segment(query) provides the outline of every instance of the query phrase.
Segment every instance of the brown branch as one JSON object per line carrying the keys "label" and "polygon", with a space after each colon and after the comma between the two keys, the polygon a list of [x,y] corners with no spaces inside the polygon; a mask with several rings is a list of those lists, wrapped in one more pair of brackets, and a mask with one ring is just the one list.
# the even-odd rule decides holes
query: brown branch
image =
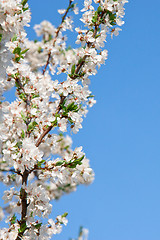
{"label": "brown branch", "polygon": [[57,29],[56,35],[55,38],[57,38],[60,30],[62,27],[61,26],[63,23],[70,9],[72,2],[72,0],[70,0],[69,3],[69,5],[67,9],[66,10],[65,14],[63,15],[61,23]]}
{"label": "brown branch", "polygon": [[36,143],[35,146],[38,147],[41,143],[44,137],[50,132],[53,127],[52,125],[50,126],[45,130],[44,131],[39,138]]}
{"label": "brown branch", "polygon": [[[21,219],[24,220],[26,216],[27,212],[27,197],[26,199],[27,195],[26,191],[22,188],[21,201],[22,199],[22,206]],[[28,170],[25,169],[25,170],[22,177],[22,186],[23,184],[27,185],[27,181],[29,173]]]}
{"label": "brown branch", "polygon": [[[58,28],[57,29],[55,37],[53,41],[53,47],[54,47],[58,36],[61,28],[62,28],[62,25],[70,9],[72,2],[72,0],[70,0],[69,3],[69,4],[68,8],[67,8],[65,13],[62,18],[61,22]],[[50,52],[49,50],[48,55],[47,61],[42,73],[44,75],[48,66],[50,62],[51,56],[51,50]]]}
{"label": "brown branch", "polygon": [[[79,73],[82,67],[85,63],[85,61],[88,55],[84,55],[84,56],[81,61],[77,66],[75,70],[75,72],[73,76],[70,76],[70,78],[75,79],[77,78],[77,76]],[[98,27],[99,26],[95,25],[95,29],[93,33],[93,37],[95,37],[97,33]],[[93,44],[89,42],[87,43],[88,47],[91,47],[92,45]]]}
{"label": "brown branch", "polygon": [[44,75],[46,71],[47,67],[49,64],[51,56],[51,52],[48,53],[48,58],[45,66],[43,70],[43,73],[42,74]]}
{"label": "brown branch", "polygon": [[[20,196],[22,208],[21,215],[21,220],[19,221],[20,225],[20,230],[23,225],[24,230],[20,231],[19,232],[17,237],[16,240],[21,240],[24,233],[26,229],[25,228],[26,224],[27,208],[28,207],[27,200],[27,193],[23,187],[22,187],[20,192]],[[22,186],[23,184],[27,185],[28,176],[29,174],[28,170],[25,169],[24,173],[23,171],[22,182]]]}
{"label": "brown branch", "polygon": [[[20,88],[26,96],[26,99],[24,100],[26,104],[26,112],[28,112],[29,107],[31,103],[31,96],[25,92],[24,86],[22,84],[19,78],[15,78],[15,81]],[[27,124],[27,129],[30,122],[30,119],[28,120],[26,126]],[[17,89],[18,93],[20,93],[20,91],[21,90]],[[27,134],[29,137],[28,133]]]}
{"label": "brown branch", "polygon": [[75,74],[78,74],[80,70],[84,64],[87,57],[87,55],[85,55],[82,60],[81,63],[78,64],[76,70],[75,69]]}
{"label": "brown branch", "polygon": [[5,169],[1,169],[0,167],[0,171],[3,172],[8,172],[15,173],[21,176],[22,176],[21,172],[20,171],[16,171],[13,169],[7,169],[9,170]]}
{"label": "brown branch", "polygon": [[23,86],[19,78],[15,78],[15,81],[17,84],[23,91],[25,93],[24,87]]}
{"label": "brown branch", "polygon": [[[85,61],[88,55],[84,55],[84,56],[79,64],[77,64],[75,71],[75,73],[69,77],[72,79],[75,79],[79,76],[77,76],[79,73],[81,69],[85,63]],[[104,17],[105,13],[105,10],[104,13],[103,11],[99,17],[98,24],[96,22],[94,26],[95,27],[92,37],[95,38],[99,27],[101,23],[99,20]],[[87,46],[90,48],[94,45],[90,42],[87,42]]]}
{"label": "brown branch", "polygon": [[[45,130],[44,131],[40,136],[35,145],[37,147],[40,145],[43,139],[51,130],[54,126],[55,125],[52,125],[50,126]],[[56,113],[60,113],[59,112],[61,109],[61,105],[65,99],[64,95],[63,97],[62,95],[61,98],[58,108],[57,106],[57,110]]]}

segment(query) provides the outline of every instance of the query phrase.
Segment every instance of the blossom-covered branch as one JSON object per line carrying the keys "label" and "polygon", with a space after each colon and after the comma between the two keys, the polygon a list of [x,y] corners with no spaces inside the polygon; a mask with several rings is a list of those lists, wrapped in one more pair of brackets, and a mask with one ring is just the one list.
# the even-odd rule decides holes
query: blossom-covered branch
{"label": "blossom-covered branch", "polygon": [[[77,133],[82,127],[82,122],[90,107],[96,102],[92,93],[89,89],[90,76],[95,75],[99,67],[104,64],[108,53],[104,48],[107,35],[117,35],[123,22],[125,0],[84,0],[84,5],[81,11],[82,15],[80,19],[84,25],[84,29],[74,28],[77,39],[78,48],[67,47],[67,38],[64,32],[73,31],[73,21],[69,12],[79,13],[77,5],[73,0],[69,0],[67,9],[57,10],[62,16],[60,26],[54,27],[48,20],[34,26],[38,37],[42,36],[41,40],[29,41],[24,27],[29,25],[31,15],[27,0],[0,0],[0,99],[0,132],[0,181],[11,188],[4,192],[3,199],[6,206],[0,209],[0,218],[9,223],[9,227],[0,229],[0,239],[4,240],[8,239],[25,240],[46,240],[51,239],[52,235],[60,233],[63,225],[67,224],[67,213],[63,213],[54,219],[48,219],[52,209],[51,201],[60,198],[63,194],[75,191],[79,184],[91,184],[94,178],[94,173],[81,146],[72,150],[72,140],[69,132]],[[4,91],[8,90],[15,86],[15,100],[8,102],[3,96]],[[84,230],[80,232],[79,239],[87,238],[88,233]],[[61,78],[57,79],[59,74],[63,74]]]}

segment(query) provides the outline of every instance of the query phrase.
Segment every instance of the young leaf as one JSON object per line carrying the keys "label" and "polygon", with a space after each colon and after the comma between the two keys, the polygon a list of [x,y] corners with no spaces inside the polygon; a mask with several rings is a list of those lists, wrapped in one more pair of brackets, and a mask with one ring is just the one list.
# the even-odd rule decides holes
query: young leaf
{"label": "young leaf", "polygon": [[14,214],[11,219],[10,222],[11,224],[15,224],[16,220],[16,218],[15,214]]}
{"label": "young leaf", "polygon": [[29,1],[27,0],[22,0],[21,4],[22,4],[24,8],[25,4]]}
{"label": "young leaf", "polygon": [[75,65],[76,64],[72,65],[71,72],[72,76],[75,72]]}
{"label": "young leaf", "polygon": [[34,122],[29,123],[27,131],[33,131],[37,125],[38,125],[36,121],[32,121]]}
{"label": "young leaf", "polygon": [[17,35],[16,34],[12,37],[11,41],[13,42],[17,40]]}
{"label": "young leaf", "polygon": [[26,49],[22,51],[21,54],[25,54],[29,49]]}
{"label": "young leaf", "polygon": [[68,214],[66,211],[62,216],[62,217],[66,217]]}
{"label": "young leaf", "polygon": [[39,229],[41,227],[42,223],[39,223],[33,226],[37,229]]}
{"label": "young leaf", "polygon": [[21,233],[23,233],[25,231],[26,227],[27,227],[26,222],[23,222],[22,224],[21,222],[20,229],[17,230]]}
{"label": "young leaf", "polygon": [[13,54],[18,54],[19,56],[21,52],[21,48],[19,47],[17,47],[13,50]]}
{"label": "young leaf", "polygon": [[2,40],[2,34],[0,34],[0,43]]}
{"label": "young leaf", "polygon": [[21,135],[22,139],[24,139],[25,135],[25,133],[23,129]]}
{"label": "young leaf", "polygon": [[42,164],[45,163],[45,160],[40,160],[42,161],[38,161],[37,166],[40,167],[41,167]]}
{"label": "young leaf", "polygon": [[26,123],[26,117],[22,111],[21,112],[21,116],[24,122]]}
{"label": "young leaf", "polygon": [[66,161],[62,160],[60,162],[59,160],[56,164],[56,166],[60,166]]}

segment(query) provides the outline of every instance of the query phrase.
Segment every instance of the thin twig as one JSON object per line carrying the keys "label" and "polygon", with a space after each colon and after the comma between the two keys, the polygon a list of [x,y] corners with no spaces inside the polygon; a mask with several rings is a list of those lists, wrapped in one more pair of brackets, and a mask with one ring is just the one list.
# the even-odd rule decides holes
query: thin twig
{"label": "thin twig", "polygon": [[[85,63],[85,61],[88,56],[87,54],[85,55],[84,56],[81,61],[76,67],[75,72],[74,74],[69,77],[72,79],[76,79],[78,74],[79,74],[79,73],[81,69]],[[96,22],[94,26],[95,27],[92,37],[95,38],[99,27],[101,23],[100,21],[98,24]],[[93,44],[91,42],[87,42],[87,46],[90,48],[91,48]],[[104,14],[105,16],[105,11],[100,14],[102,15],[98,17],[100,18],[98,19],[103,18]]]}
{"label": "thin twig", "polygon": [[[69,3],[69,4],[68,8],[67,8],[65,13],[62,18],[61,22],[58,28],[57,29],[55,37],[53,41],[53,47],[54,47],[58,36],[61,28],[62,28],[62,25],[70,9],[72,2],[72,0],[70,0]],[[48,56],[46,64],[42,72],[43,76],[44,75],[48,66],[50,62],[51,56],[51,51],[49,51],[48,54]]]}
{"label": "thin twig", "polygon": [[[54,125],[49,126],[45,131],[44,129],[44,131],[40,136],[35,145],[37,147],[40,145],[44,137],[50,132]],[[64,95],[63,97],[62,95],[61,98],[58,108],[57,106],[57,110],[56,113],[58,114],[61,109],[61,105],[65,99]]]}

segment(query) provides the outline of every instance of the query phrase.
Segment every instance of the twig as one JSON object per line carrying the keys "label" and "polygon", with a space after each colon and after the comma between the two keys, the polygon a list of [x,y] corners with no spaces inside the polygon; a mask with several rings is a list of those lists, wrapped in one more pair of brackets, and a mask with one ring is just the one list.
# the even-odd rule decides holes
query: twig
{"label": "twig", "polygon": [[[62,18],[61,22],[58,28],[57,29],[55,37],[53,41],[53,48],[55,45],[55,43],[59,34],[60,30],[62,27],[62,25],[70,9],[72,2],[72,0],[70,0],[69,3],[69,4],[68,8],[67,8],[65,13]],[[51,51],[49,51],[47,61],[42,73],[44,75],[49,64],[51,56]]]}
{"label": "twig", "polygon": [[[53,125],[50,126],[45,130],[44,131],[40,136],[35,145],[37,147],[40,145],[44,137],[50,132],[53,127]],[[57,106],[57,110],[56,113],[60,113],[59,112],[61,109],[61,105],[65,99],[64,95],[63,97],[62,95],[61,98],[58,108]]]}

